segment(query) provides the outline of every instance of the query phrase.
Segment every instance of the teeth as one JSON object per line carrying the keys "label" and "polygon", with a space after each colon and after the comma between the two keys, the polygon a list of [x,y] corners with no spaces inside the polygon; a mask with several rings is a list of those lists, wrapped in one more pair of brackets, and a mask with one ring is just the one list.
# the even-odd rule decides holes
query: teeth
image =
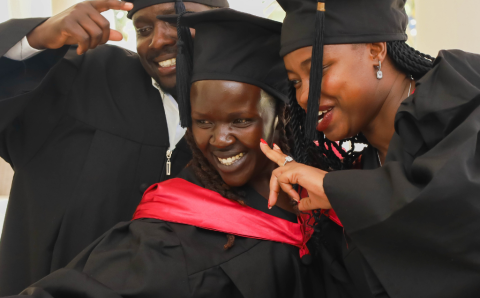
{"label": "teeth", "polygon": [[322,117],[318,120],[318,123],[321,123],[323,121],[323,117],[322,116],[332,110],[334,108],[329,108],[329,109],[321,111],[318,112],[318,117]]}
{"label": "teeth", "polygon": [[233,164],[239,160],[244,156],[244,153],[240,153],[240,154],[225,159],[217,157],[219,161],[221,164],[229,166]]}
{"label": "teeth", "polygon": [[176,58],[171,58],[173,59],[169,59],[158,63],[160,67],[165,68],[163,67],[168,67],[175,66],[176,64]]}
{"label": "teeth", "polygon": [[324,114],[325,114],[333,109],[334,108],[329,108],[329,109],[321,111],[318,112],[318,116],[320,116]]}

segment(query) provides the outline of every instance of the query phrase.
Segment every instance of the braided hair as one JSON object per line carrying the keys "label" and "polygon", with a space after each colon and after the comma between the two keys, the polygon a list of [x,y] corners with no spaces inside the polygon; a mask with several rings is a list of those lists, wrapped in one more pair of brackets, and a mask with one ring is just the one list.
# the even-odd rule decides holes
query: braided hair
{"label": "braided hair", "polygon": [[411,76],[414,80],[418,80],[424,75],[433,67],[434,57],[422,53],[409,46],[405,41],[391,41],[387,43],[387,53],[392,60],[399,69],[406,74]]}
{"label": "braided hair", "polygon": [[[244,193],[238,189],[230,186],[223,181],[220,175],[214,167],[210,163],[197,146],[190,126],[187,130],[185,136],[186,140],[190,147],[192,152],[192,159],[188,165],[193,170],[194,174],[199,180],[203,187],[216,192],[228,199],[235,201],[244,206],[246,205],[243,199],[244,197]],[[285,105],[277,101],[276,110],[278,117],[278,123],[276,129],[279,133],[279,144],[282,149],[289,151],[290,146],[286,136],[286,128],[284,119],[285,111]],[[231,234],[227,234],[227,242],[224,246],[225,251],[234,246],[235,236]],[[274,99],[273,97],[261,89],[261,99],[268,98]]]}
{"label": "braided hair", "polygon": [[[290,102],[287,112],[289,119],[289,124],[295,146],[292,153],[298,162],[316,167],[326,171],[333,171],[338,170],[351,169],[363,152],[369,145],[367,140],[361,133],[355,136],[338,142],[333,142],[327,139],[322,132],[317,132],[317,137],[318,145],[312,142],[307,142],[304,133],[304,126],[306,115],[305,111],[300,107],[296,100],[294,87],[292,86],[289,93]],[[387,43],[387,53],[397,68],[408,76],[411,76],[415,81],[424,76],[433,66],[435,58],[414,49],[408,45],[403,41],[391,41]],[[315,232],[312,237],[312,241],[317,252],[321,250],[320,247],[325,240],[320,230],[320,226],[315,224]],[[319,209],[312,212],[316,223],[320,222],[321,213]],[[345,151],[343,148],[345,143],[349,143],[350,149]],[[356,150],[357,145],[366,147],[361,151]],[[337,154],[341,155],[340,159]]]}
{"label": "braided hair", "polygon": [[[317,132],[317,138],[318,144],[306,141],[304,129],[304,125],[306,116],[305,112],[298,104],[295,97],[295,91],[292,86],[289,93],[290,103],[287,110],[295,146],[293,152],[295,159],[299,162],[319,168],[326,171],[330,171],[350,169],[357,160],[363,151],[356,150],[360,145],[366,148],[369,144],[365,137],[361,134],[336,142],[329,141],[322,132]],[[387,53],[399,70],[416,80],[420,79],[424,75],[433,67],[434,58],[418,51],[409,46],[405,41],[389,41],[387,44]],[[351,147],[346,151],[344,147]]]}

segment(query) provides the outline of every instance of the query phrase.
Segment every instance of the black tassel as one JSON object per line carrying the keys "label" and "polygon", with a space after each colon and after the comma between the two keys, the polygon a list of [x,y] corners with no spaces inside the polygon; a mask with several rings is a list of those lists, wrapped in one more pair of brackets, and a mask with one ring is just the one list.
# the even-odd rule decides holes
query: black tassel
{"label": "black tassel", "polygon": [[[315,23],[316,33],[315,40],[313,45],[310,76],[309,95],[308,99],[306,120],[305,127],[305,136],[307,144],[313,142],[316,137],[316,129],[318,122],[319,101],[320,101],[322,79],[323,65],[323,52],[324,26],[325,12],[323,11],[317,10]],[[322,3],[324,1],[318,1]]]}
{"label": "black tassel", "polygon": [[185,5],[184,4],[182,0],[176,0],[175,3],[175,10],[176,14],[180,15],[182,13],[186,11]]}
{"label": "black tassel", "polygon": [[186,12],[184,4],[181,0],[177,0],[175,3],[175,8],[178,15],[177,22],[177,32],[178,38],[177,45],[178,49],[176,61],[176,85],[177,97],[176,99],[179,106],[180,120],[181,127],[189,127],[191,123],[190,90],[193,65],[193,40],[189,28],[184,26],[180,26],[180,22],[182,17]]}

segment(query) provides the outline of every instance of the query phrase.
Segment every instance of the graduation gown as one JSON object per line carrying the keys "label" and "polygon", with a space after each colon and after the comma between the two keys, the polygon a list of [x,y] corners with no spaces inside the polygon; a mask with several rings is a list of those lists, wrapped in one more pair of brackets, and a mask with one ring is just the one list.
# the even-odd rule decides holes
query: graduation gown
{"label": "graduation gown", "polygon": [[[385,164],[381,167],[375,162],[376,153],[369,151],[365,156],[365,169],[333,172],[327,174],[324,181],[325,192],[343,225],[337,232],[330,240],[340,246],[340,236],[344,227],[344,238],[351,242],[347,250],[345,243],[337,254],[337,261],[343,262],[351,280],[361,297],[423,298],[478,297],[480,290],[480,141],[480,56],[460,51],[440,51],[432,69],[417,83],[415,93],[402,103],[395,118],[395,133],[389,146]],[[345,294],[331,297],[349,297]],[[333,278],[331,285],[338,280]]]}
{"label": "graduation gown", "polygon": [[[12,166],[15,173],[0,244],[0,296],[15,294],[51,272],[63,267],[88,245],[120,221],[130,220],[145,190],[152,184],[176,176],[191,158],[190,150],[184,139],[177,145],[172,158],[172,176],[165,176],[166,152],[169,142],[166,118],[160,94],[143,68],[136,54],[115,46],[103,45],[78,57],[74,47],[67,46],[57,50],[46,50],[25,61],[14,61],[4,57],[0,58],[0,156]],[[0,57],[45,19],[8,20],[0,25]]]}
{"label": "graduation gown", "polygon": [[[66,268],[58,270],[23,291],[22,295],[38,298],[83,297],[91,298],[118,297],[241,297],[249,298],[268,297],[276,298],[287,297],[322,297],[320,291],[322,286],[319,282],[318,267],[303,264],[297,247],[283,243],[236,236],[234,246],[226,251],[222,248],[227,240],[225,233],[200,228],[190,225],[168,222],[156,219],[144,218],[118,224],[98,239],[74,259]],[[251,188],[246,187],[245,192],[245,202],[248,206],[284,220],[296,223],[297,219],[295,215],[277,207],[268,210],[265,199]],[[190,168],[186,168],[179,177],[195,184],[200,185]],[[190,198],[184,196],[179,201],[184,200],[187,205]],[[207,211],[212,213],[211,217],[216,218],[215,212]],[[161,191],[169,191],[164,187]]]}

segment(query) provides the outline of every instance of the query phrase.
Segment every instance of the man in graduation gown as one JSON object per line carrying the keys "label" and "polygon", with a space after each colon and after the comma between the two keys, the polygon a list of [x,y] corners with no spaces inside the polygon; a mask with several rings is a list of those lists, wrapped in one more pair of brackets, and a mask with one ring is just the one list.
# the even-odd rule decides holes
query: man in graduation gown
{"label": "man in graduation gown", "polygon": [[[102,45],[90,50],[84,45],[80,52],[75,45],[61,45],[56,49],[35,50],[30,47],[27,35],[41,24],[49,25],[44,19],[10,20],[0,25],[0,156],[11,165],[15,173],[0,245],[0,296],[14,294],[51,272],[66,265],[74,256],[99,236],[118,222],[130,219],[145,190],[152,184],[175,176],[190,161],[191,153],[183,138],[184,130],[179,126],[178,111],[174,98],[170,95],[175,89],[175,71],[170,59],[170,80],[142,62],[155,60],[163,57],[174,58],[176,54],[176,29],[154,17],[162,12],[175,13],[173,0],[136,0],[128,17],[143,16],[142,27],[155,28],[147,35],[141,35],[142,43],[138,43],[140,55],[114,46]],[[65,12],[77,17],[85,5],[90,5],[89,15],[96,13],[102,18],[98,11],[106,10],[113,1],[86,1]],[[185,4],[188,10],[228,6],[227,0],[197,0]],[[48,19],[57,21],[61,14]]]}

